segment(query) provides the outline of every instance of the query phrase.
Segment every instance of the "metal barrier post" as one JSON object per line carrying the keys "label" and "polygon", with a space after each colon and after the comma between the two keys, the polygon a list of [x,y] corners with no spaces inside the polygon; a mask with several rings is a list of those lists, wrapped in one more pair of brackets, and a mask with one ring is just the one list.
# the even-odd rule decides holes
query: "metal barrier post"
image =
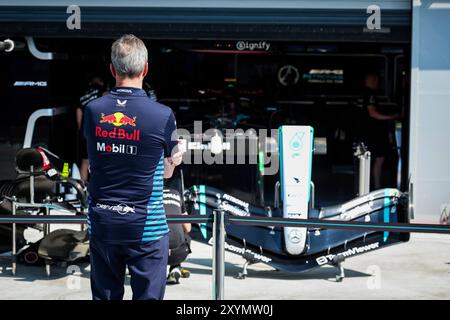
{"label": "metal barrier post", "polygon": [[371,172],[371,153],[370,151],[366,151],[364,155],[365,157],[366,164],[365,165],[365,188],[365,194],[368,194],[370,191]]}
{"label": "metal barrier post", "polygon": [[[17,258],[16,253],[17,249],[16,244],[16,223],[13,223],[12,226],[12,274],[15,275],[16,273],[16,262]],[[14,218],[16,215],[16,203],[14,200],[12,203],[12,214]]]}
{"label": "metal barrier post", "polygon": [[224,210],[214,210],[213,213],[214,220],[213,221],[213,283],[212,288],[213,300],[224,300],[224,287],[225,265],[224,257],[225,253],[225,233],[224,214]]}
{"label": "metal barrier post", "polygon": [[32,204],[36,203],[34,202],[35,198],[34,181],[35,181],[34,172],[34,165],[30,166],[30,203]]}
{"label": "metal barrier post", "polygon": [[[45,259],[45,269],[47,277],[50,277],[51,271],[50,259]],[[48,235],[50,232],[50,224],[44,224],[44,237]],[[45,207],[45,216],[48,217],[50,216],[50,209],[47,207]]]}

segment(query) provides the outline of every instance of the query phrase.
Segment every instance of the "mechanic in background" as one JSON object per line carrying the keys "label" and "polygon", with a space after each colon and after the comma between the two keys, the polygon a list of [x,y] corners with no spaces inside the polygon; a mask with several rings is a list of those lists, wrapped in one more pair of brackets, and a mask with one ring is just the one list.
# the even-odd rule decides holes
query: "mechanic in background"
{"label": "mechanic in background", "polygon": [[[169,259],[168,257],[169,273],[167,279],[167,284],[178,284],[180,278],[188,278],[190,274],[189,270],[181,266],[191,252],[190,243],[191,243],[191,239],[189,235],[192,227],[190,223],[185,223],[181,224],[175,223],[169,225],[170,232],[169,239]],[[170,188],[164,189],[163,198],[164,206],[166,214],[175,215],[187,215],[187,214],[181,194],[176,189]]]}
{"label": "mechanic in background", "polygon": [[89,162],[87,152],[86,142],[85,138],[83,134],[83,116],[85,108],[88,104],[90,102],[108,93],[108,89],[104,80],[101,76],[95,75],[90,78],[87,89],[84,93],[79,100],[80,104],[78,106],[76,110],[76,117],[78,132],[78,155],[81,160],[80,167],[80,171],[81,179],[85,182],[87,182],[89,175]]}
{"label": "mechanic in background", "polygon": [[380,189],[382,186],[382,170],[385,159],[391,151],[394,144],[394,138],[390,128],[391,122],[401,117],[398,114],[390,115],[385,114],[380,111],[377,96],[379,89],[379,76],[373,73],[365,75],[365,85],[363,101],[363,106],[366,114],[367,124],[366,131],[364,135],[368,149],[371,153],[373,161],[372,169],[373,185],[374,189]]}

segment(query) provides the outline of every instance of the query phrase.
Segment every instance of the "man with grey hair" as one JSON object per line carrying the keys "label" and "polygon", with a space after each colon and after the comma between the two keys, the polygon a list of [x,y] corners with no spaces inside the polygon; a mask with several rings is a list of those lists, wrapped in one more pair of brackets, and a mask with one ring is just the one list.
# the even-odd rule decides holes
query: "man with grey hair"
{"label": "man with grey hair", "polygon": [[168,230],[163,203],[163,179],[171,176],[175,167],[181,163],[182,155],[177,146],[175,117],[171,109],[148,98],[142,87],[143,81],[148,71],[148,53],[143,41],[133,35],[124,35],[112,44],[110,69],[117,85],[106,95],[90,102],[86,108],[84,120],[84,134],[86,138],[90,168],[88,228],[90,239],[91,277],[91,287],[93,299],[100,300],[123,299],[126,266],[130,270],[133,299],[160,299],[164,298],[168,252]]}

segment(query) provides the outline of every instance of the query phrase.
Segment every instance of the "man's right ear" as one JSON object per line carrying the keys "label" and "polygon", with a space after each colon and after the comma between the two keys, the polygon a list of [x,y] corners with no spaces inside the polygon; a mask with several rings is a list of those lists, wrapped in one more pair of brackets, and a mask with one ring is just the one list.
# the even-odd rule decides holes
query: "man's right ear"
{"label": "man's right ear", "polygon": [[145,78],[147,76],[148,72],[148,61],[145,65],[142,76],[142,78]]}
{"label": "man's right ear", "polygon": [[113,77],[116,78],[117,74],[115,69],[112,63],[110,63],[110,71]]}

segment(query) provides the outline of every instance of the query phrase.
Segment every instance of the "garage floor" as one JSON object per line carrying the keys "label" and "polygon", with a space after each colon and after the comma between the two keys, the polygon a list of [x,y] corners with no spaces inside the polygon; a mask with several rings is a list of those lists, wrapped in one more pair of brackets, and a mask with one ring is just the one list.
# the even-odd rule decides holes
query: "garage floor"
{"label": "garage floor", "polygon": [[[398,245],[351,258],[345,262],[347,278],[341,283],[335,283],[336,268],[325,267],[301,274],[289,274],[275,271],[269,267],[260,264],[249,267],[249,277],[243,281],[233,278],[240,270],[243,259],[231,253],[226,253],[225,299],[450,299],[450,235],[413,234],[410,242]],[[89,265],[62,267],[53,267],[51,278],[46,278],[44,267],[26,267],[19,264],[17,275],[13,277],[5,257],[0,262],[0,299],[90,299],[89,272]],[[185,265],[191,272],[191,278],[183,279],[181,284],[167,287],[166,299],[211,299],[211,247],[195,242],[193,242],[193,253]],[[128,277],[125,298],[130,300],[131,294]],[[73,271],[80,271],[79,275],[68,275]]]}

